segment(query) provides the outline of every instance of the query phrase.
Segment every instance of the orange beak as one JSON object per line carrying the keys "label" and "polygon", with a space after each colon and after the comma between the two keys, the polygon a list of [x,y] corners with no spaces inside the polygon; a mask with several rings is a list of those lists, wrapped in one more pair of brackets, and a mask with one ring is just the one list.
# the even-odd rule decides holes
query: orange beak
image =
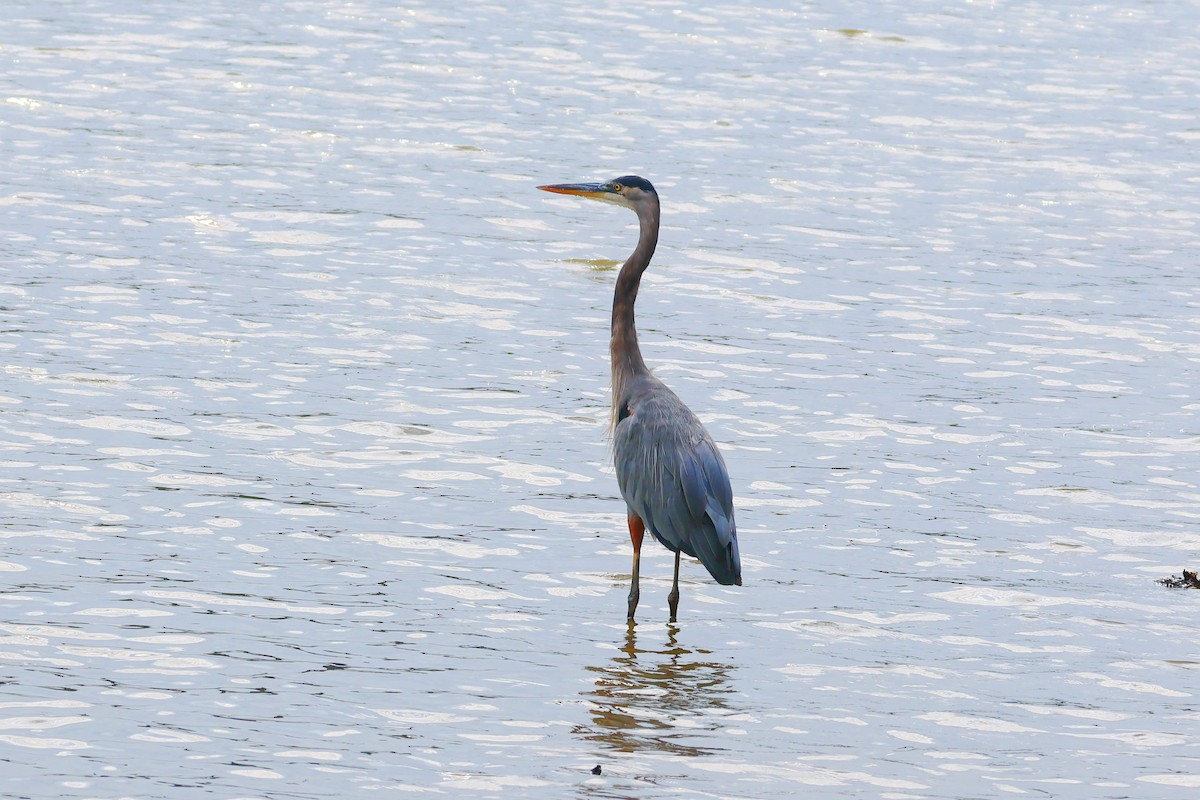
{"label": "orange beak", "polygon": [[613,193],[606,183],[576,183],[572,184],[543,185],[536,187],[541,190],[554,193],[587,197],[595,199],[602,199]]}

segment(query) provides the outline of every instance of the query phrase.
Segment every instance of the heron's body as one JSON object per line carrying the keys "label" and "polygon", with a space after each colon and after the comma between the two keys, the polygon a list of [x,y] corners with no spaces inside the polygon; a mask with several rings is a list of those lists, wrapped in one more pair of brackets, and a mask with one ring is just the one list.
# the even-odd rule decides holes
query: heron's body
{"label": "heron's body", "polygon": [[639,595],[640,548],[645,530],[676,555],[674,580],[669,599],[671,621],[676,619],[680,552],[699,559],[720,584],[742,584],[731,487],[724,462],[713,440],[690,409],[646,367],[638,344],[634,316],[634,305],[642,276],[656,248],[659,228],[659,201],[653,186],[642,177],[628,176],[601,184],[568,184],[538,187],[544,190],[605,200],[633,209],[638,215],[640,230],[638,244],[618,274],[613,303],[611,341],[614,462],[621,494],[626,501],[634,559],[627,617],[633,621]]}
{"label": "heron's body", "polygon": [[618,421],[614,430],[614,459],[619,487],[631,515],[641,519],[648,531],[666,548],[699,559],[720,584],[741,583],[732,494],[728,475],[720,453],[699,420],[675,394],[651,374],[635,377],[620,404],[629,413]]}

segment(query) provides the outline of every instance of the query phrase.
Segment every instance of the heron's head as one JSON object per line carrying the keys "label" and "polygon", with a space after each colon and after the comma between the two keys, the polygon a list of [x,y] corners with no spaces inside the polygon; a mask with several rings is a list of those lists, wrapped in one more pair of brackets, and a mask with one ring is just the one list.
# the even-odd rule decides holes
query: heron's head
{"label": "heron's head", "polygon": [[642,177],[629,175],[613,179],[607,182],[548,185],[536,187],[542,190],[555,193],[573,195],[614,203],[638,211],[658,204],[658,196],[652,184]]}

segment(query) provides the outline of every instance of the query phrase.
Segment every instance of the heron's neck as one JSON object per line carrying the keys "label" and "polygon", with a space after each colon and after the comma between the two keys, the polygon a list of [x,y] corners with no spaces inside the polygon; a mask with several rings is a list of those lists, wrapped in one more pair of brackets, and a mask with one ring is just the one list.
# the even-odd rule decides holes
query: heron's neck
{"label": "heron's neck", "polygon": [[648,372],[640,351],[635,324],[634,307],[642,275],[648,266],[657,244],[659,225],[659,210],[656,206],[639,215],[640,233],[638,243],[618,274],[613,302],[610,350],[612,362],[612,387],[614,422],[625,390],[633,377]]}

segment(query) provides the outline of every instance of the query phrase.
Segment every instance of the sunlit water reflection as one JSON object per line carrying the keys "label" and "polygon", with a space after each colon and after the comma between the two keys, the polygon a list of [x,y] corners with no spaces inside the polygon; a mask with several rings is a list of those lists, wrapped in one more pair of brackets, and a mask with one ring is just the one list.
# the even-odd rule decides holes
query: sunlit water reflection
{"label": "sunlit water reflection", "polygon": [[[169,10],[111,3],[9,10],[3,45],[5,170],[0,410],[1,604],[0,748],[6,797],[319,798],[375,792],[484,797],[1183,797],[1197,789],[1195,596],[1154,582],[1190,566],[1200,545],[1196,379],[1200,299],[1190,272],[1198,244],[1194,164],[1200,84],[1194,5],[762,7],[318,4]],[[641,623],[631,633],[622,619],[630,556],[607,447],[607,317],[614,270],[636,238],[629,214],[537,194],[537,184],[647,174],[664,196],[664,236],[638,303],[646,357],[708,423],[734,475],[746,586],[721,588],[688,564],[678,626],[665,626],[671,557],[659,548],[644,554]]]}

